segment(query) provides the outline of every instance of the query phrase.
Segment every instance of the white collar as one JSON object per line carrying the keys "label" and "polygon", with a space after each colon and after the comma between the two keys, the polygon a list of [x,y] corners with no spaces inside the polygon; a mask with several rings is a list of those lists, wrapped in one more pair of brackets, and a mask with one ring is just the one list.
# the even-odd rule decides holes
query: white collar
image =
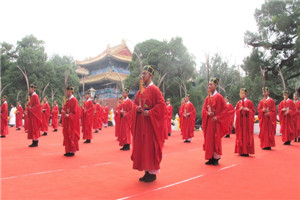
{"label": "white collar", "polygon": [[[247,99],[247,98],[246,96],[244,99],[244,103]],[[241,102],[243,101],[241,100],[240,100]]]}
{"label": "white collar", "polygon": [[4,101],[3,104],[7,103],[7,101]]}
{"label": "white collar", "polygon": [[90,101],[92,99],[90,98],[85,101]]}
{"label": "white collar", "polygon": [[269,95],[268,98],[266,100],[270,99]]}
{"label": "white collar", "polygon": [[37,92],[33,92],[31,96],[35,95],[36,93]]}
{"label": "white collar", "polygon": [[67,100],[69,100],[75,96],[71,95],[69,99]]}
{"label": "white collar", "polygon": [[188,104],[191,102],[189,101],[187,102],[185,103]]}
{"label": "white collar", "polygon": [[128,100],[128,96],[125,100],[124,98],[124,101]]}
{"label": "white collar", "polygon": [[216,89],[213,95],[212,93],[211,96],[212,97],[218,93]]}
{"label": "white collar", "polygon": [[147,86],[145,87],[147,88],[152,85],[153,85],[153,81],[151,81],[151,83]]}

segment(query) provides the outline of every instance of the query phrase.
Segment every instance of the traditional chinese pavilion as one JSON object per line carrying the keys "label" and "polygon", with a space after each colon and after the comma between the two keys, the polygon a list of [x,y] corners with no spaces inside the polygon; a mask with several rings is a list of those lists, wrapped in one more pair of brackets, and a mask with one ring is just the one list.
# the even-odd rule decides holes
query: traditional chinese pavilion
{"label": "traditional chinese pavilion", "polygon": [[95,88],[95,95],[99,97],[100,99],[117,98],[122,92],[117,84],[125,80],[130,74],[129,68],[129,64],[132,59],[132,54],[125,42],[124,39],[121,44],[112,48],[108,45],[105,51],[99,55],[93,58],[87,59],[83,61],[77,61],[75,62],[78,67],[76,70],[76,72],[80,78],[81,88],[80,87],[81,93],[91,88]]}

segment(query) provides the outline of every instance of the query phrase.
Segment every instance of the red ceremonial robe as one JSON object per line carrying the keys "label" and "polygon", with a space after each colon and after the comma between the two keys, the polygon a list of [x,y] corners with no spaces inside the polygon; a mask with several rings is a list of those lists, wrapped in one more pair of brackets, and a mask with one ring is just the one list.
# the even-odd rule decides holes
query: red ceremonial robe
{"label": "red ceremonial robe", "polygon": [[180,106],[179,109],[179,119],[181,134],[182,132],[182,125],[183,117],[183,113],[184,105],[186,104],[184,104]]}
{"label": "red ceremonial robe", "polygon": [[[282,141],[285,142],[294,140],[295,136],[294,117],[296,109],[295,106],[294,102],[290,99],[285,100],[287,101],[283,100],[279,105],[278,107],[280,126],[280,132],[282,135]],[[288,112],[285,116],[285,111],[283,111],[284,108],[288,108]]]}
{"label": "red ceremonial robe", "polygon": [[165,120],[164,124],[165,124],[163,132],[164,138],[166,141],[168,138],[168,118],[167,107],[167,105],[165,109],[166,111],[164,117],[164,122]]}
{"label": "red ceremonial robe", "polygon": [[[253,138],[254,132],[254,120],[255,110],[254,105],[251,100],[245,99],[239,101],[236,106],[236,138],[235,149],[235,153],[244,154],[254,154],[254,136]],[[245,107],[249,109],[249,111],[241,110],[240,109],[241,107]]]}
{"label": "red ceremonial robe", "polygon": [[[161,92],[157,86],[152,84],[145,88],[142,95],[139,91],[137,92],[132,109],[132,123],[133,145],[133,149],[131,158],[133,161],[133,169],[142,170],[156,170],[160,169],[160,163],[162,159],[162,152],[163,144],[164,140],[163,131],[165,125],[163,120],[165,113],[165,102]],[[137,108],[140,104],[144,110],[149,110],[149,116],[144,116],[143,114],[136,111]]]}
{"label": "red ceremonial robe", "polygon": [[118,139],[119,143],[120,146],[124,146],[126,144],[131,144],[131,133],[132,115],[131,113],[133,102],[128,98],[121,104],[120,111],[125,111],[123,115],[122,112],[120,112],[120,123]]}
{"label": "red ceremonial robe", "polygon": [[[228,133],[229,122],[227,106],[225,101],[222,95],[218,93],[216,93],[210,97],[206,97],[202,108],[202,127],[204,135],[204,141],[203,148],[205,152],[205,159],[208,160],[213,158],[213,154],[216,153],[219,155],[222,155],[222,145],[221,140],[226,133]],[[211,112],[214,112],[214,114],[212,117],[208,115],[208,111],[209,107],[211,108]],[[213,121],[213,119],[215,115],[217,117],[217,121]]]}
{"label": "red ceremonial robe", "polygon": [[24,115],[24,131],[28,131],[28,109],[26,105]]}
{"label": "red ceremonial robe", "polygon": [[94,107],[93,103],[91,99],[90,99],[86,101],[85,102],[83,108],[83,120],[82,125],[83,139],[89,139],[89,140],[93,139],[92,128],[93,128],[94,112]]}
{"label": "red ceremonial robe", "polygon": [[45,132],[49,131],[48,130],[50,115],[50,107],[48,103],[49,102],[47,102],[43,104],[42,107],[42,124],[41,131]]}
{"label": "red ceremonial robe", "polygon": [[52,110],[52,125],[53,129],[58,129],[58,120],[59,108],[57,105],[53,107]]}
{"label": "red ceremonial robe", "polygon": [[103,123],[103,108],[100,104],[99,120],[100,124],[99,125],[99,129],[102,129]]}
{"label": "red ceremonial robe", "polygon": [[108,123],[108,119],[109,111],[107,105],[105,108],[104,106],[103,112],[104,110],[103,114],[104,112],[103,117],[103,123],[107,125]]}
{"label": "red ceremonial robe", "polygon": [[171,125],[172,118],[173,112],[173,108],[171,104],[170,103],[167,107],[167,111],[168,121],[167,123],[168,133],[171,133],[172,132]]}
{"label": "red ceremonial robe", "polygon": [[65,147],[65,152],[67,153],[72,152],[74,153],[79,150],[79,142],[80,136],[79,115],[79,111],[81,108],[79,107],[77,99],[73,96],[69,99],[68,99],[64,107],[65,112],[70,115],[68,117],[64,116],[63,136],[64,136],[63,140],[63,144]]}
{"label": "red ceremonial robe", "polygon": [[63,107],[61,110],[61,126],[64,127],[64,122],[65,112]]}
{"label": "red ceremonial robe", "polygon": [[[191,138],[194,137],[194,128],[195,124],[196,112],[194,107],[192,103],[191,102],[187,102],[186,104],[185,102],[183,109],[182,126],[181,130],[182,132],[182,136],[183,140],[186,140]],[[184,117],[184,113],[190,113],[190,115],[186,117]]]}
{"label": "red ceremonial robe", "polygon": [[40,136],[41,135],[40,132],[42,124],[42,114],[41,107],[38,95],[35,93],[34,92],[31,96],[30,101],[28,105],[28,139],[37,140]]}
{"label": "red ceremonial robe", "polygon": [[23,125],[22,119],[23,117],[23,109],[21,105],[20,104],[17,108],[16,117],[16,128],[21,128]]}
{"label": "red ceremonial robe", "polygon": [[234,119],[235,113],[235,109],[233,105],[229,103],[227,103],[227,106],[229,118],[229,132],[226,134],[232,134]]}
{"label": "red ceremonial robe", "polygon": [[115,135],[118,139],[119,134],[120,120],[120,110],[121,104],[119,104],[115,109],[114,113],[115,127]]}
{"label": "red ceremonial robe", "polygon": [[100,125],[102,122],[100,118],[101,116],[101,107],[99,103],[96,103],[94,107],[95,107],[94,119],[93,128],[93,129],[97,130],[96,129],[98,130],[100,127]]}
{"label": "red ceremonial robe", "polygon": [[5,136],[8,135],[8,106],[6,100],[1,106],[1,136]]}
{"label": "red ceremonial robe", "polygon": [[[270,147],[275,147],[275,142],[276,126],[277,122],[276,109],[275,103],[273,99],[268,97],[268,100],[262,99],[260,102],[258,106],[258,114],[260,131],[259,135],[261,148]],[[267,113],[270,115],[265,115],[264,111],[263,113],[263,108],[269,109]]]}
{"label": "red ceremonial robe", "polygon": [[296,107],[294,119],[295,127],[295,138],[300,137],[300,101],[298,100],[295,104],[295,109]]}

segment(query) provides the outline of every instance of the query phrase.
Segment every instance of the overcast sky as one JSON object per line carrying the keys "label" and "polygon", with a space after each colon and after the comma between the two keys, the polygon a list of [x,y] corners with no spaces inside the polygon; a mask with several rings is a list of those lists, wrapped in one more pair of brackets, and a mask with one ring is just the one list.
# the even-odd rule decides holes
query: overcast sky
{"label": "overcast sky", "polygon": [[82,60],[88,57],[95,57],[104,51],[108,45],[113,46],[120,44],[124,38],[132,52],[136,44],[150,39],[169,40],[174,37],[183,37],[183,42],[189,52],[196,57],[197,68],[201,62],[205,62],[205,53],[212,55],[219,53],[232,64],[241,64],[244,57],[250,54],[251,48],[244,45],[244,33],[248,30],[257,33],[257,27],[254,17],[255,8],[260,8],[264,1],[260,0],[153,0],[76,0],[0,0],[1,4],[0,19],[1,23],[0,42],[7,42],[16,46],[16,42],[28,35],[32,34],[40,40],[44,41],[48,56],[55,54],[71,56],[76,60]]}

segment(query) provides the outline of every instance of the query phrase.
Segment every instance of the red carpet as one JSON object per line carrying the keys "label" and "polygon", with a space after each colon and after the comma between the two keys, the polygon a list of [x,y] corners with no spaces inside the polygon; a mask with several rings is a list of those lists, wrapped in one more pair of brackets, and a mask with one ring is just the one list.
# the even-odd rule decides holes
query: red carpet
{"label": "red carpet", "polygon": [[15,131],[15,128],[9,128],[10,134],[5,138],[1,138],[1,199],[57,199],[176,199],[300,199],[300,143],[294,143],[290,146],[284,146],[280,136],[276,136],[276,147],[271,151],[260,150],[258,137],[255,136],[256,155],[248,157],[241,157],[233,153],[235,141],[235,135],[223,139],[223,155],[219,166],[208,166],[204,164],[204,153],[202,149],[203,139],[202,132],[195,132],[195,137],[190,144],[183,142],[178,131],[172,133],[171,137],[166,141],[163,153],[163,160],[161,164],[161,172],[154,183],[144,183],[137,181],[144,173],[132,169],[132,163],[130,159],[131,151],[125,152],[121,151],[114,136],[114,128],[110,127],[93,136],[92,144],[83,144],[83,140],[80,141],[80,151],[73,157],[63,157],[64,152],[61,129],[57,132],[48,131],[48,136],[40,137],[39,148],[28,148],[31,141],[26,139],[27,135],[22,131]]}

